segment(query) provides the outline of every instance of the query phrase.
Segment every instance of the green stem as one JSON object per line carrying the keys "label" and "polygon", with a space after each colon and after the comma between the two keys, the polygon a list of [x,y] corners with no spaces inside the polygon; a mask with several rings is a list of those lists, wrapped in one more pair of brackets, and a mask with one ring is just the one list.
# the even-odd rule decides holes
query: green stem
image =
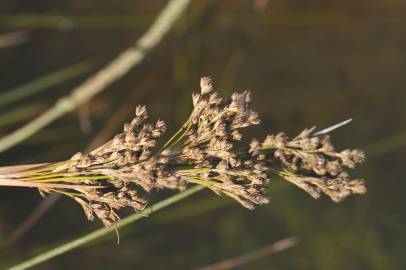
{"label": "green stem", "polygon": [[185,128],[183,133],[182,134],[172,145],[172,146],[176,146],[176,144],[178,144],[184,137],[189,131],[191,129],[191,125],[190,124],[186,127],[188,128]]}
{"label": "green stem", "polygon": [[190,177],[188,180],[189,183],[192,183],[196,184],[209,188],[215,188],[217,183],[213,181],[208,180],[200,178]]}
{"label": "green stem", "polygon": [[103,175],[98,175],[100,176],[85,176],[67,177],[63,176],[61,177],[55,178],[37,179],[29,180],[29,182],[38,183],[44,183],[63,182],[77,181],[92,180],[105,180],[109,179],[108,177]]}
{"label": "green stem", "polygon": [[47,183],[42,183],[30,182],[26,181],[26,182],[13,179],[6,179],[0,178],[0,186],[14,187],[39,188],[47,189],[48,188],[56,188],[69,189],[73,189],[77,188],[84,189],[103,188],[103,186],[89,185],[73,184],[69,184]]}
{"label": "green stem", "polygon": [[58,247],[38,255],[19,264],[8,268],[8,270],[22,270],[30,268],[36,265],[46,261],[50,259],[63,254],[69,251],[84,245],[90,242],[106,235],[110,233],[114,232],[118,229],[126,226],[151,214],[175,203],[205,188],[201,186],[195,186],[193,187],[155,204],[147,208],[142,212],[146,215],[141,215],[138,213],[133,214],[117,223],[115,226],[102,228],[95,231],[91,233],[86,235],[64,244]]}
{"label": "green stem", "polygon": [[41,171],[36,171],[20,173],[1,175],[0,173],[0,179],[14,179],[19,181],[34,182],[52,182],[65,181],[63,182],[86,180],[97,180],[108,179],[108,176],[102,174],[98,174],[91,172],[61,172],[45,171],[39,172]]}
{"label": "green stem", "polygon": [[47,89],[65,81],[72,79],[79,76],[83,74],[91,69],[89,62],[82,62],[77,64],[69,66],[61,70],[52,73],[23,85],[7,91],[0,95],[0,107],[4,106],[19,100],[20,99],[26,98],[39,92]]}
{"label": "green stem", "polygon": [[167,148],[172,142],[184,129],[183,127],[179,129],[165,144],[162,148],[160,152],[161,152]]}

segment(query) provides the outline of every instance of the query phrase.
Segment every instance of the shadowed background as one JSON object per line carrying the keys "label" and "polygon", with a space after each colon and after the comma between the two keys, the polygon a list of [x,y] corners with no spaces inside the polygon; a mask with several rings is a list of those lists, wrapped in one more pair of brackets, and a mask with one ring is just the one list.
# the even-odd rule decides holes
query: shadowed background
{"label": "shadowed background", "polygon": [[[168,125],[167,139],[187,118],[192,108],[191,93],[199,89],[200,75],[211,75],[217,90],[224,96],[247,89],[252,91],[254,107],[260,114],[263,125],[246,131],[247,135],[262,138],[269,132],[284,131],[291,136],[312,125],[323,128],[349,118],[355,119],[352,123],[334,132],[332,136],[338,149],[359,147],[367,152],[367,162],[352,175],[366,179],[368,191],[367,195],[352,197],[340,204],[333,203],[324,197],[316,201],[302,191],[275,178],[269,187],[270,204],[250,212],[228,198],[220,198],[207,191],[193,196],[120,231],[121,243],[117,247],[114,235],[40,265],[36,269],[190,269],[253,251],[288,236],[296,236],[299,240],[298,245],[286,251],[259,259],[239,268],[246,269],[401,269],[405,266],[406,238],[405,230],[406,214],[403,208],[405,183],[402,167],[405,161],[406,139],[406,91],[406,36],[404,32],[406,5],[403,1],[288,1],[194,1],[169,34],[147,57],[144,62],[74,113],[68,114],[22,143],[0,155],[2,165],[46,162],[66,159],[85,148],[98,135],[118,132],[125,121],[130,120],[136,104],[146,104],[152,118],[162,118]],[[4,0],[0,4],[0,134],[5,135],[31,120],[134,42],[151,24],[166,1],[49,1],[33,2]],[[0,252],[0,265],[10,264],[101,226],[96,222],[87,222],[81,208],[70,200],[62,199],[20,240]],[[4,240],[42,200],[37,191],[28,189],[0,188],[0,240]],[[15,100],[5,95],[10,90],[64,69],[56,84],[24,99]],[[151,195],[156,202],[172,192]],[[19,92],[27,93],[33,90],[32,84]]]}

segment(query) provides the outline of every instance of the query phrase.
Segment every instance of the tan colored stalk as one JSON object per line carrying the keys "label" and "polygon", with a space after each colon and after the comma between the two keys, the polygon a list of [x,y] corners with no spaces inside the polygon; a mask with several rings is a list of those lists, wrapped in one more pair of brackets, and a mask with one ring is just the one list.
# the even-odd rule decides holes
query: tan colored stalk
{"label": "tan colored stalk", "polygon": [[41,188],[52,188],[73,189],[88,189],[103,188],[103,186],[90,185],[84,186],[85,185],[65,184],[45,183],[30,182],[17,180],[4,179],[0,178],[0,186],[16,187],[20,187]]}

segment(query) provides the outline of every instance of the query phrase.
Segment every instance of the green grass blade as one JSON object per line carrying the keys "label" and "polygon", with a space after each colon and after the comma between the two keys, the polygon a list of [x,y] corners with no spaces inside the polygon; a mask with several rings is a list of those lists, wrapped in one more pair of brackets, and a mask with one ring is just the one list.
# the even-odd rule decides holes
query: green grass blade
{"label": "green grass blade", "polygon": [[57,71],[18,87],[11,89],[0,95],[0,107],[4,106],[21,99],[26,98],[37,93],[47,89],[60,83],[79,76],[90,70],[91,66],[89,62],[85,61],[74,65],[69,66],[63,69]]}
{"label": "green grass blade", "polygon": [[132,15],[96,15],[74,16],[67,15],[27,14],[20,14],[18,15],[0,15],[0,26],[4,27],[19,28],[35,28],[58,29],[62,30],[81,29],[93,29],[130,28],[144,28],[152,23],[154,19],[154,15],[149,15],[137,14],[136,16]]}
{"label": "green grass blade", "polygon": [[30,118],[41,110],[43,107],[41,104],[37,103],[19,107],[19,108],[0,114],[0,127],[6,126]]}
{"label": "green grass blade", "polygon": [[60,246],[38,255],[19,264],[8,268],[8,270],[21,270],[28,269],[36,265],[46,261],[50,259],[63,254],[69,251],[84,245],[90,242],[106,235],[110,233],[114,233],[116,229],[118,229],[129,225],[134,222],[143,218],[147,215],[151,214],[175,203],[205,188],[201,186],[195,186],[188,189],[183,192],[177,194],[153,205],[144,210],[144,216],[137,213],[133,214],[117,223],[116,226],[102,228]]}
{"label": "green grass blade", "polygon": [[396,134],[385,138],[366,146],[362,148],[366,151],[368,157],[377,156],[385,154],[394,150],[397,150],[401,148],[406,146],[406,131],[402,131],[402,132]]}

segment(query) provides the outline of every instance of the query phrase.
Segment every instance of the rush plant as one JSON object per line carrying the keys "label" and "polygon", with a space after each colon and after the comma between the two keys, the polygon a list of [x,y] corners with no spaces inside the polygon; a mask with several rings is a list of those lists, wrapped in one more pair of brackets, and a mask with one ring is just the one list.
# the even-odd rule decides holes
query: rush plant
{"label": "rush plant", "polygon": [[162,146],[158,145],[157,140],[166,130],[165,122],[158,120],[155,124],[147,123],[147,112],[145,106],[138,106],[131,122],[124,125],[123,132],[88,154],[77,153],[68,160],[60,162],[52,162],[44,164],[2,168],[0,172],[0,185],[38,188],[39,192],[44,196],[49,193],[59,193],[71,198],[80,204],[89,220],[100,219],[105,226],[111,226],[120,219],[116,211],[125,207],[131,207],[137,212],[142,213],[147,204],[147,193],[165,189],[183,190],[189,185],[200,185],[208,188],[218,195],[230,197],[249,209],[268,202],[266,191],[272,175],[278,175],[309,193],[313,198],[317,198],[323,193],[338,203],[351,194],[361,194],[366,192],[364,181],[356,179],[351,181],[346,169],[352,169],[365,160],[363,152],[359,150],[336,151],[327,134],[331,129],[315,133],[313,128],[304,130],[292,140],[283,133],[266,135],[264,140],[253,139],[248,146],[241,146],[242,128],[260,124],[259,116],[251,107],[251,92],[235,93],[229,98],[223,98],[214,90],[211,78],[203,77],[200,83],[200,92],[193,95],[192,99],[194,108],[189,118],[175,134]]}

